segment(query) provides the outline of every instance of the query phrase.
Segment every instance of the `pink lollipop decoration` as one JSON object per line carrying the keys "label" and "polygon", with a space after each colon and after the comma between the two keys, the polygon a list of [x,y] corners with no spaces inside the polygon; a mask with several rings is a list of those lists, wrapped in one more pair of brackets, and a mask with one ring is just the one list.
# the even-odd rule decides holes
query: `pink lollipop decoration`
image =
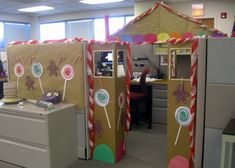
{"label": "pink lollipop decoration", "polygon": [[17,89],[18,91],[19,79],[19,78],[23,76],[24,74],[24,66],[20,63],[16,63],[14,67],[14,72],[17,78]]}
{"label": "pink lollipop decoration", "polygon": [[41,77],[43,73],[43,68],[41,64],[39,63],[33,63],[31,66],[31,71],[34,77],[38,78],[40,87],[42,94],[44,94],[44,91],[42,86]]}
{"label": "pink lollipop decoration", "polygon": [[74,70],[72,66],[68,64],[67,64],[63,66],[61,70],[61,75],[65,81],[64,80],[64,84],[63,95],[62,100],[64,100],[66,91],[67,80],[68,81],[72,79],[73,79],[74,75]]}
{"label": "pink lollipop decoration", "polygon": [[118,104],[120,109],[119,112],[118,120],[117,127],[117,131],[119,129],[120,121],[122,110],[123,106],[124,108],[125,99],[124,94],[122,91],[119,95],[118,100]]}

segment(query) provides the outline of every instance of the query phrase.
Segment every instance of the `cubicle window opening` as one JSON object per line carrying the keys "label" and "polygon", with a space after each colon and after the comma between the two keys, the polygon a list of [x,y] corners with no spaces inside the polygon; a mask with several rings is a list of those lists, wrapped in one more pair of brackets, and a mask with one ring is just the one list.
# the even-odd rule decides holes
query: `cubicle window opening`
{"label": "cubicle window opening", "polygon": [[113,63],[114,57],[113,53],[115,52],[112,50],[96,50],[94,51],[93,52],[93,58],[94,62],[93,63],[94,77],[111,78],[113,78],[114,72],[114,68]]}
{"label": "cubicle window opening", "polygon": [[121,77],[125,77],[127,72],[127,50],[117,50],[117,62],[116,60],[117,64],[117,77],[119,78]]}
{"label": "cubicle window opening", "polygon": [[4,32],[4,23],[2,22],[0,22],[0,49],[3,49],[5,47],[5,43]]}
{"label": "cubicle window opening", "polygon": [[57,22],[55,23],[50,23],[40,24],[40,40],[44,41],[45,40],[50,40],[55,39],[53,40],[60,39],[64,39],[65,37],[65,22]]}
{"label": "cubicle window opening", "polygon": [[183,79],[190,80],[191,61],[191,49],[189,48],[171,48],[169,52],[169,78],[172,79],[178,79],[182,80]]}

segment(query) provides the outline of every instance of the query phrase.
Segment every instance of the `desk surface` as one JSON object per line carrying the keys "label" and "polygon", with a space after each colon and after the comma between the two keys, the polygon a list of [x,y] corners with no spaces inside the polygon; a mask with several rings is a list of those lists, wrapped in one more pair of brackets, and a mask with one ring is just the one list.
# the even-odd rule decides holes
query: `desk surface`
{"label": "desk surface", "polygon": [[235,135],[235,119],[231,119],[227,125],[226,126],[223,132],[223,134]]}
{"label": "desk surface", "polygon": [[[155,85],[162,84],[167,85],[168,84],[168,80],[164,79],[158,79],[160,80],[150,81],[146,81],[147,84]],[[139,84],[139,82],[134,80],[131,80],[131,84]]]}
{"label": "desk surface", "polygon": [[2,78],[0,78],[0,82],[7,82],[8,78],[6,77]]}

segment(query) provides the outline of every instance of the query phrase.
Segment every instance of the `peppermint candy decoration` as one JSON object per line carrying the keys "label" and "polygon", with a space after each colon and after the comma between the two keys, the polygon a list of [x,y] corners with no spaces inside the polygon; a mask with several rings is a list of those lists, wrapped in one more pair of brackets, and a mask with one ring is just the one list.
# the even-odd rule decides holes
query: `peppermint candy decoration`
{"label": "peppermint candy decoration", "polygon": [[107,104],[108,106],[109,100],[109,94],[106,90],[102,89],[100,89],[96,91],[94,97],[95,103],[99,106],[103,107],[104,109],[105,114],[107,121],[109,129],[110,127],[111,129],[111,125],[110,121],[106,107]]}
{"label": "peppermint candy decoration", "polygon": [[24,66],[20,63],[16,63],[18,64],[15,64],[14,68],[14,72],[17,78],[19,78],[23,76],[24,74]]}
{"label": "peppermint candy decoration", "polygon": [[102,89],[100,89],[96,91],[94,97],[94,99],[97,105],[104,107],[105,106],[109,103],[109,94],[106,90]]}
{"label": "peppermint candy decoration", "polygon": [[39,63],[33,63],[31,67],[31,70],[34,77],[39,78],[42,76],[43,72],[43,68],[41,64]]}
{"label": "peppermint candy decoration", "polygon": [[74,70],[72,66],[68,64],[67,64],[63,66],[61,70],[61,75],[65,80],[69,80],[73,79],[74,75]]}
{"label": "peppermint candy decoration", "polygon": [[178,125],[184,126],[188,126],[192,121],[192,116],[190,112],[190,109],[189,108],[184,106],[181,106],[177,108],[175,112],[175,117],[176,121],[180,124]]}

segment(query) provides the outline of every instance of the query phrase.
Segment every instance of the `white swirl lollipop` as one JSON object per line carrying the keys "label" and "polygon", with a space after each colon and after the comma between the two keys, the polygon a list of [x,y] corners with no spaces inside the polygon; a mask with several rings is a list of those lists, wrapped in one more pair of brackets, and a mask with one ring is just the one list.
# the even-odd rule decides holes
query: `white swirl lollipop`
{"label": "white swirl lollipop", "polygon": [[109,128],[111,128],[111,126],[107,111],[106,106],[108,105],[109,101],[109,94],[106,90],[102,89],[100,89],[96,91],[94,97],[95,103],[99,106],[104,107],[104,109],[107,121]]}
{"label": "white swirl lollipop", "polygon": [[124,106],[125,101],[125,97],[123,92],[122,91],[119,95],[118,99],[118,103],[120,110],[119,111],[118,122],[117,127],[117,131],[119,129],[120,121],[122,110],[122,109]]}
{"label": "white swirl lollipop", "polygon": [[61,75],[65,81],[64,82],[64,87],[62,100],[64,100],[65,96],[66,90],[67,81],[72,80],[74,76],[74,70],[72,66],[68,64],[67,64],[63,66],[61,70]]}
{"label": "white swirl lollipop", "polygon": [[186,126],[190,125],[190,122],[191,124],[193,118],[190,112],[190,109],[189,108],[184,106],[181,106],[177,108],[175,112],[175,118],[178,123],[180,126],[178,130],[178,131],[175,142],[174,144],[176,145],[178,141],[179,136],[182,126]]}
{"label": "white swirl lollipop", "polygon": [[41,77],[43,73],[43,66],[39,63],[36,62],[32,64],[31,67],[31,71],[34,77],[38,78],[40,87],[42,94],[44,94],[44,91],[42,86]]}
{"label": "white swirl lollipop", "polygon": [[14,67],[14,72],[17,78],[17,89],[18,91],[19,79],[19,78],[23,76],[24,74],[24,66],[20,63],[16,63]]}

